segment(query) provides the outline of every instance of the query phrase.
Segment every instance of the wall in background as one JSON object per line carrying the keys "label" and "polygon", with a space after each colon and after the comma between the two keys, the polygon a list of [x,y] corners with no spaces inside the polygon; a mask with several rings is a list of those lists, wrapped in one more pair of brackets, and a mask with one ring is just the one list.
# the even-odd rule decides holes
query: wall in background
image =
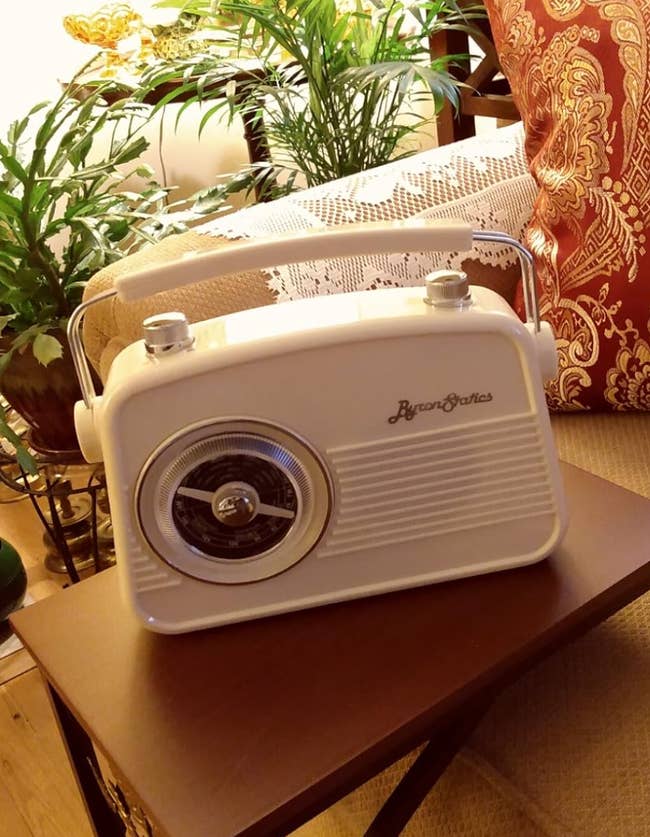
{"label": "wall in background", "polygon": [[[61,23],[64,15],[72,13],[90,13],[98,8],[105,0],[40,0],[39,4],[14,2],[3,12],[0,44],[0,133],[4,134],[10,122],[28,111],[35,103],[57,95],[60,81],[68,78],[92,56],[94,48],[83,45],[66,34]],[[151,144],[146,160],[155,170],[160,181],[172,186],[178,187],[176,197],[184,197],[215,183],[217,174],[236,171],[248,159],[240,123],[229,126],[212,119],[199,142],[195,131],[201,117],[200,106],[187,110],[177,131],[175,127],[176,107],[169,106],[165,115],[160,143],[160,122],[153,124],[147,134]],[[418,147],[429,148],[436,144],[434,124],[429,124],[419,138]],[[129,0],[133,6],[149,7],[151,0]],[[425,104],[422,113],[431,117],[431,107]],[[242,199],[233,199],[233,206],[241,205]]]}
{"label": "wall in background", "polygon": [[[57,80],[67,79],[92,56],[94,48],[75,41],[63,30],[62,19],[68,13],[90,13],[102,4],[102,0],[41,0],[37,3],[10,3],[2,13],[0,37],[0,134],[4,135],[11,121],[22,116],[37,102],[56,96],[60,88]],[[200,109],[187,109],[177,133],[174,126],[176,115],[175,108],[170,106],[164,120],[162,148],[158,147],[160,123],[152,125],[147,135],[152,144],[147,159],[162,181],[161,150],[167,175],[167,185],[179,186],[178,196],[185,196],[214,183],[216,174],[235,171],[248,159],[240,124],[229,127],[212,120],[199,143],[196,137],[196,126],[200,119]],[[138,0],[131,4],[137,7]]]}

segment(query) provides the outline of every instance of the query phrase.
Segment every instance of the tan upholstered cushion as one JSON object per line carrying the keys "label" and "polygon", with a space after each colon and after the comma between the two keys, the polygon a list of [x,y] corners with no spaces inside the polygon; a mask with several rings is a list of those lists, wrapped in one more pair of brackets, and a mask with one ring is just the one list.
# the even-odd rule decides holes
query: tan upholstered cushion
{"label": "tan upholstered cushion", "polygon": [[[141,324],[143,319],[151,314],[174,310],[182,310],[192,322],[273,303],[276,299],[267,284],[267,278],[262,271],[252,271],[224,278],[208,280],[192,286],[162,293],[137,302],[125,303],[113,299],[89,309],[84,321],[83,336],[86,353],[93,366],[104,381],[114,358],[122,348],[141,337]],[[164,263],[193,251],[205,251],[226,246],[237,246],[237,241],[191,232],[168,238],[146,250],[115,263],[96,274],[86,291],[85,300],[113,286],[114,278],[156,263]],[[462,264],[472,283],[490,287],[512,302],[519,277],[518,265],[504,268],[486,266],[473,259],[468,259]]]}
{"label": "tan upholstered cushion", "polygon": [[[125,303],[112,299],[89,309],[84,321],[83,336],[86,352],[92,364],[104,381],[113,359],[122,348],[141,337],[141,323],[144,318],[153,314],[176,310],[184,311],[191,323],[248,308],[263,306],[274,302],[274,295],[269,289],[264,275],[259,270],[216,280],[210,279],[189,287],[176,289],[135,302]],[[142,269],[153,264],[168,262],[181,257],[187,252],[217,249],[225,245],[238,246],[235,242],[189,232],[170,237],[147,249],[115,263],[96,274],[86,290],[85,299],[112,287],[115,277]]]}
{"label": "tan upholstered cushion", "polygon": [[[546,833],[543,817],[524,800],[520,802],[517,790],[499,775],[481,758],[469,751],[463,751],[455,759],[403,831],[404,837],[438,837],[443,834],[461,837],[543,837]],[[416,755],[410,754],[323,813],[292,833],[290,837],[362,837],[375,815]]]}
{"label": "tan upholstered cushion", "polygon": [[558,453],[561,459],[644,496],[650,498],[650,415],[642,413],[621,415],[597,414],[554,415],[552,419]]}
{"label": "tan upholstered cushion", "polygon": [[[305,190],[271,203],[254,206],[186,234],[169,238],[97,273],[86,288],[86,299],[111,286],[115,277],[151,264],[176,259],[188,252],[237,245],[237,239],[301,231],[310,226],[328,226],[365,221],[391,220],[431,211],[438,217],[460,217],[479,227],[505,229],[517,237],[523,231],[534,196],[533,182],[525,170],[521,131],[498,131],[487,144],[484,137],[475,137],[458,144],[437,149],[316,188]],[[104,379],[116,352],[139,337],[142,318],[153,313],[181,309],[194,321],[250,307],[264,306],[275,299],[269,288],[277,280],[257,271],[223,280],[210,281],[126,305],[114,300],[89,310],[84,329],[84,341],[89,358]],[[517,265],[510,266],[512,253],[478,247],[475,255],[461,263],[473,283],[488,285],[512,301],[519,274]],[[357,289],[360,267],[347,260],[348,272],[342,285],[322,278],[318,293]],[[284,288],[286,298],[295,298]],[[387,284],[396,284],[394,276]]]}

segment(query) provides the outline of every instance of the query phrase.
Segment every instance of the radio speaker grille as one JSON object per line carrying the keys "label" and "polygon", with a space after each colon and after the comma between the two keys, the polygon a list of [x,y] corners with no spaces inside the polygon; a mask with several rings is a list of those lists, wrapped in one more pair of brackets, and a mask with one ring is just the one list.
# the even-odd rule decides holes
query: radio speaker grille
{"label": "radio speaker grille", "polygon": [[137,593],[141,593],[179,586],[181,582],[179,578],[173,574],[157,560],[143,551],[135,539],[130,539],[129,556],[134,589]]}
{"label": "radio speaker grille", "polygon": [[409,541],[518,519],[553,514],[556,509],[544,447],[535,416],[518,416],[487,423],[408,435],[400,438],[332,449],[328,453],[337,485],[337,511],[330,534],[319,553],[326,556]]}

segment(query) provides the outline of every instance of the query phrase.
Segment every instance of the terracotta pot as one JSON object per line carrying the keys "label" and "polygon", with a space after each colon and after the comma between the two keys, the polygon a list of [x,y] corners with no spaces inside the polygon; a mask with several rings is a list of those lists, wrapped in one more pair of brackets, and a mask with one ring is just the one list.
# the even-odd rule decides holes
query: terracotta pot
{"label": "terracotta pot", "polygon": [[[37,450],[52,451],[73,451],[78,449],[73,416],[74,404],[81,396],[65,333],[60,330],[52,330],[51,334],[61,340],[64,348],[63,356],[44,366],[37,361],[32,352],[31,344],[27,345],[23,353],[15,352],[10,363],[0,379],[0,391],[10,405],[22,416],[32,429],[30,442]],[[5,350],[11,344],[11,337],[5,336],[0,339],[0,351]]]}

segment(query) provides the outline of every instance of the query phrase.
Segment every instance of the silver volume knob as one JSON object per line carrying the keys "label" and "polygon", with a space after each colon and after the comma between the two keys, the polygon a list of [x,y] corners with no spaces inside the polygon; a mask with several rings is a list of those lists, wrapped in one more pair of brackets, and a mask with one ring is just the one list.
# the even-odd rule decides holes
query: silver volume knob
{"label": "silver volume knob", "polygon": [[469,281],[465,272],[449,270],[438,270],[427,275],[425,279],[426,296],[424,300],[427,304],[439,307],[463,307],[471,302],[471,296],[469,292]]}
{"label": "silver volume knob", "polygon": [[147,317],[143,322],[143,332],[146,351],[151,355],[158,356],[172,354],[189,348],[193,345],[194,339],[190,332],[190,327],[185,315],[180,312],[170,312]]}

